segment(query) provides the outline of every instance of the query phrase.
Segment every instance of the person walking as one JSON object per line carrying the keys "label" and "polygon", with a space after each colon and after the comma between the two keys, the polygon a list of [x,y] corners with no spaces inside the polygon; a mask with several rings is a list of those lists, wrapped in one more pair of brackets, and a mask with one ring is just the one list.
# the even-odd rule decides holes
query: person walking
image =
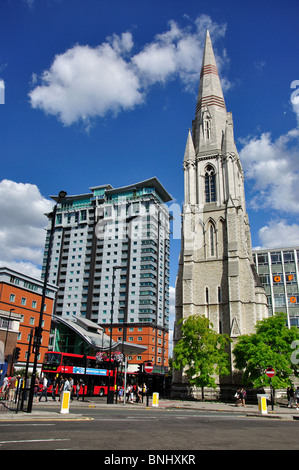
{"label": "person walking", "polygon": [[52,390],[52,397],[53,401],[56,401],[56,392],[58,385],[58,380],[56,376],[53,381]]}
{"label": "person walking", "polygon": [[299,387],[298,385],[295,391],[294,395],[296,399],[296,409],[299,410]]}
{"label": "person walking", "polygon": [[34,395],[36,399],[36,402],[38,402],[38,398],[39,386],[39,380],[37,376],[36,376],[35,380],[34,389]]}
{"label": "person walking", "polygon": [[69,382],[70,398],[71,401],[73,401],[73,395],[74,391],[73,386],[74,388],[74,382],[72,377],[70,377]]}
{"label": "person walking", "polygon": [[46,403],[47,401],[47,394],[48,384],[48,380],[46,376],[44,376],[42,384],[43,384],[42,389],[41,396],[40,394],[39,403],[44,395]]}
{"label": "person walking", "polygon": [[65,381],[63,376],[61,376],[61,379],[59,383],[59,401],[61,401],[63,390],[64,392],[64,387]]}
{"label": "person walking", "polygon": [[292,408],[292,404],[294,399],[294,389],[292,385],[289,390],[289,402],[288,407],[291,408]]}
{"label": "person walking", "polygon": [[76,391],[77,401],[79,401],[79,397],[80,389],[81,385],[79,380],[78,379],[76,386]]}

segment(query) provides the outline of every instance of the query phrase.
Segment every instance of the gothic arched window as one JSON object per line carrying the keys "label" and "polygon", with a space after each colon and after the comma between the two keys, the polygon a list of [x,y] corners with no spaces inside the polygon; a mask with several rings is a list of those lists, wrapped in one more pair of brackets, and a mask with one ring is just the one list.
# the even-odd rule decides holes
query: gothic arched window
{"label": "gothic arched window", "polygon": [[215,255],[215,234],[213,225],[210,225],[210,255],[213,256]]}
{"label": "gothic arched window", "polygon": [[215,172],[214,168],[210,165],[208,165],[205,172],[205,201],[208,203],[217,201],[216,200],[216,179]]}

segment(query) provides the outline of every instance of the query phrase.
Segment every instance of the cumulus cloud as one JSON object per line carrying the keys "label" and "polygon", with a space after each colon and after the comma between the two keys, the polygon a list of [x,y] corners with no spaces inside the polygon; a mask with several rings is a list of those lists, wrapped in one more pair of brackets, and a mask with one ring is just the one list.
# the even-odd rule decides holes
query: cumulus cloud
{"label": "cumulus cloud", "polygon": [[289,223],[284,219],[272,220],[266,225],[260,229],[258,233],[261,246],[255,248],[257,249],[295,246],[299,246],[299,225],[295,223]]}
{"label": "cumulus cloud", "polygon": [[[103,117],[108,113],[115,113],[128,110],[144,103],[150,86],[157,83],[164,83],[171,79],[178,78],[187,90],[194,89],[194,85],[198,83],[205,34],[208,28],[214,41],[225,34],[225,25],[220,25],[212,21],[208,15],[202,15],[193,22],[188,19],[188,26],[182,27],[174,21],[169,21],[169,28],[166,32],[156,35],[152,42],[147,44],[138,52],[133,55],[134,47],[133,35],[129,32],[125,32],[119,36],[115,34],[107,38],[105,42],[96,47],[91,47],[87,45],[77,45],[60,54],[56,55],[50,68],[42,73],[37,86],[37,74],[33,74],[32,84],[33,88],[29,94],[31,106],[58,117],[63,124],[68,126],[75,122],[82,121],[88,125],[91,119],[97,116]],[[228,63],[228,59],[225,53],[218,57],[219,68]]]}
{"label": "cumulus cloud", "polygon": [[0,235],[0,265],[9,267],[34,276],[38,275],[40,266],[42,261],[45,238],[45,231],[43,230],[47,225],[47,219],[44,214],[51,211],[52,203],[41,195],[36,185],[25,183],[19,183],[8,180],[2,180],[0,183],[0,218],[1,222]]}
{"label": "cumulus cloud", "polygon": [[[138,78],[130,65],[122,57],[119,52],[121,41],[117,41],[117,50],[113,48],[111,44],[106,43],[96,48],[78,45],[60,55],[56,56],[50,70],[43,73],[42,78],[42,85],[38,86],[30,92],[31,105],[35,108],[39,108],[50,114],[57,115],[66,126],[81,119],[86,121],[95,116],[103,116],[109,111],[116,113],[121,110],[130,109],[136,105],[141,103],[143,99]],[[116,41],[114,40],[114,47],[116,47]]]}
{"label": "cumulus cloud", "polygon": [[[278,210],[287,213],[299,213],[299,126],[273,140],[270,132],[265,132],[260,135],[241,140],[243,147],[240,152],[240,156],[246,177],[253,182],[252,191],[252,198],[249,204],[253,209],[266,208]],[[299,124],[299,99],[297,95],[291,101],[293,110],[297,117]]]}

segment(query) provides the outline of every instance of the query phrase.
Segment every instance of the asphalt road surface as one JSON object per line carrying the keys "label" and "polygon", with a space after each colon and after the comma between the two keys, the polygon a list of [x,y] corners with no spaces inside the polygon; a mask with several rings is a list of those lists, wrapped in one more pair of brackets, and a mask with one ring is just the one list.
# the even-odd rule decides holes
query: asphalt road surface
{"label": "asphalt road surface", "polygon": [[[179,449],[189,455],[192,451],[211,450],[283,450],[299,448],[299,422],[250,417],[235,413],[226,413],[196,410],[128,409],[82,408],[77,408],[76,413],[82,413],[84,420],[41,420],[20,422],[16,420],[0,422],[0,450],[96,450],[101,451],[101,458],[115,458],[117,451],[124,451],[128,455],[135,455],[134,451],[147,451],[144,455],[151,451],[170,451],[177,453]],[[107,461],[102,463],[116,463]]]}

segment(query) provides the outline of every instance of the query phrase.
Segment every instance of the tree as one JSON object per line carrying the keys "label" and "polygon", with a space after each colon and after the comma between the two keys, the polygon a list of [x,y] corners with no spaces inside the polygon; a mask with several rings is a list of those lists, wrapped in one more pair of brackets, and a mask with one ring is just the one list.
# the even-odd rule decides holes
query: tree
{"label": "tree", "polygon": [[275,371],[275,376],[271,379],[273,388],[283,388],[291,385],[290,375],[298,376],[297,360],[295,360],[294,349],[299,343],[299,330],[294,326],[289,329],[286,325],[286,314],[282,313],[278,313],[257,323],[256,328],[256,333],[249,335],[240,336],[239,340],[234,349],[235,364],[236,368],[243,372],[243,376],[242,383],[256,388],[270,386],[270,380],[265,373],[266,369],[271,366]]}
{"label": "tree", "polygon": [[192,315],[184,321],[180,319],[181,329],[181,338],[176,345],[174,349],[174,356],[173,367],[177,369],[181,369],[185,368],[185,373],[190,385],[202,388],[202,398],[204,401],[204,387],[209,387],[216,388],[215,374],[223,376],[230,374],[230,368],[229,355],[225,350],[227,344],[231,341],[227,335],[222,335],[217,333],[212,329],[213,325],[205,316],[197,315]]}

